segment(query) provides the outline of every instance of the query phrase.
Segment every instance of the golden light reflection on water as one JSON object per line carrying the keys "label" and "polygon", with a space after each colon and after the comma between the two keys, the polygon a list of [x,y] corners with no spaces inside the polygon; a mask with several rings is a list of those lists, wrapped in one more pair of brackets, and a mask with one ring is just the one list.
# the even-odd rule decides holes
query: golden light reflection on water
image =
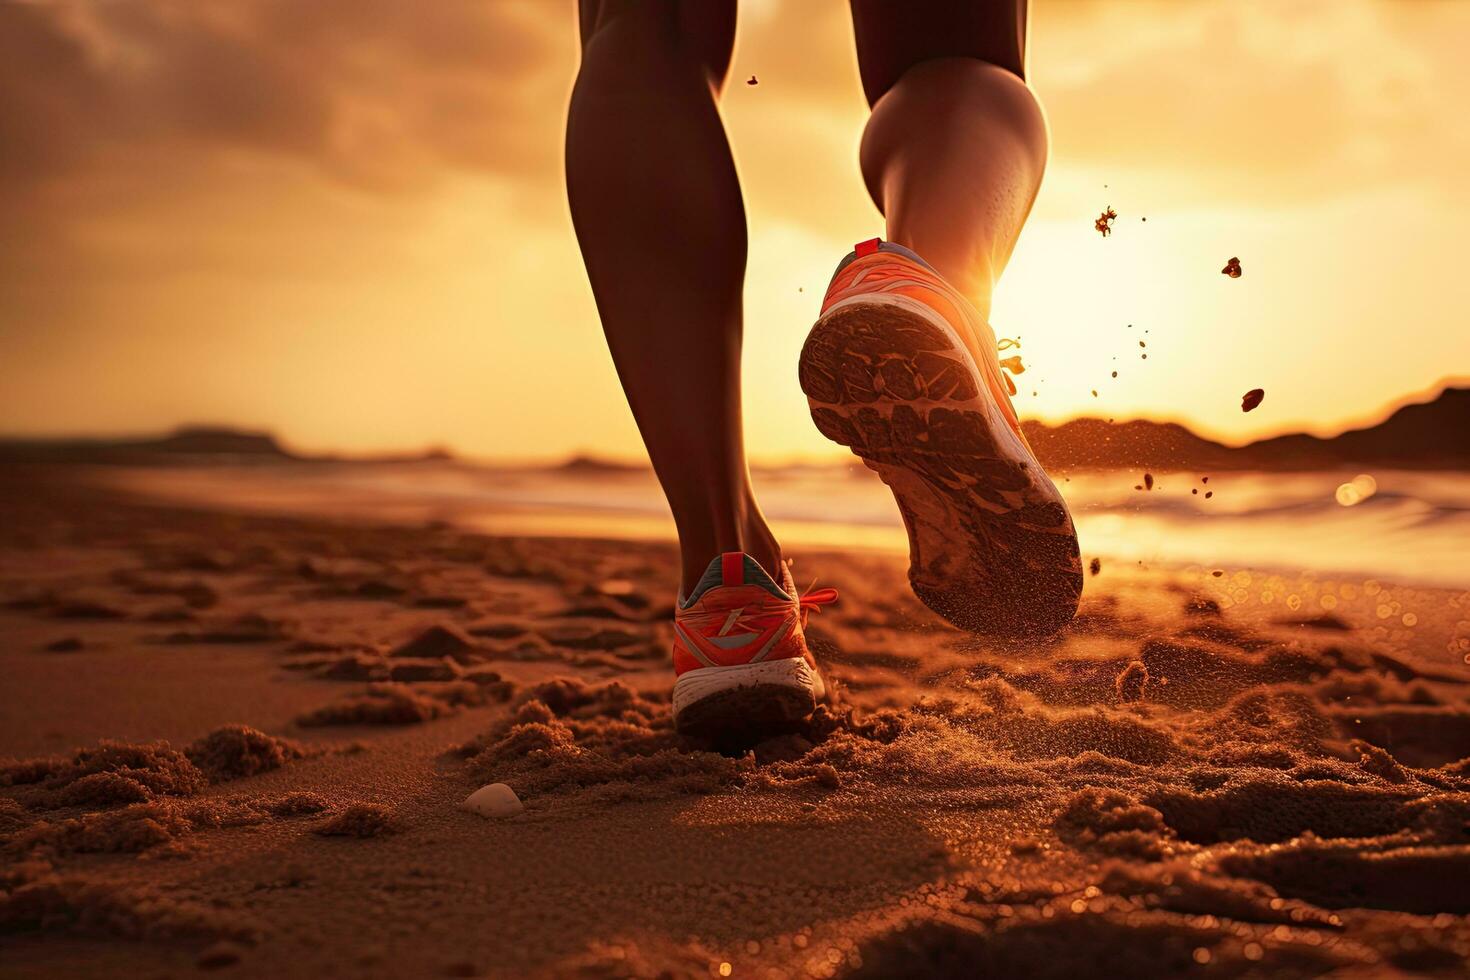
{"label": "golden light reflection on water", "polygon": [[[1271,473],[1215,474],[1210,485],[1219,491],[1209,502],[1184,491],[1190,481],[1166,474],[1151,495],[1133,492],[1133,473],[1074,473],[1062,483],[1079,528],[1084,564],[1097,555],[1105,568],[1117,562],[1201,565],[1231,576],[1221,585],[1297,609],[1321,607],[1320,596],[1332,593],[1340,605],[1363,596],[1370,617],[1380,603],[1395,620],[1407,610],[1393,608],[1396,596],[1384,594],[1378,579],[1459,588],[1466,584],[1464,557],[1470,547],[1470,478],[1458,475],[1382,471],[1372,500],[1345,508],[1332,499],[1342,475]],[[135,493],[265,510],[315,512],[398,521],[438,520],[495,534],[671,539],[675,530],[652,473],[640,470],[588,473],[448,465],[172,468],[166,472],[110,470],[105,480]],[[756,473],[763,510],[792,554],[829,546],[907,552],[907,537],[889,491],[866,471],[798,466]],[[1310,592],[1271,573],[1293,569],[1315,575]]]}
{"label": "golden light reflection on water", "polygon": [[1359,474],[1350,481],[1337,486],[1335,497],[1338,503],[1345,507],[1354,506],[1370,498],[1377,492],[1378,486],[1374,477],[1368,474]]}

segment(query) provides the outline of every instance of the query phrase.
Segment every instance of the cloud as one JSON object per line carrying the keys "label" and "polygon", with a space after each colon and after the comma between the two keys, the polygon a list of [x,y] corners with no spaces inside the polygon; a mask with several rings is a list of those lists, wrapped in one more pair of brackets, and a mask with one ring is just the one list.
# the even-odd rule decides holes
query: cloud
{"label": "cloud", "polygon": [[1376,187],[1419,181],[1458,191],[1462,182],[1450,178],[1470,163],[1470,133],[1453,123],[1470,86],[1459,39],[1470,29],[1470,6],[1371,3],[1237,4],[1152,4],[1043,6],[1032,31],[1037,85],[1050,114],[1057,162],[1150,178],[1170,201],[1187,207],[1226,197],[1236,204],[1268,204],[1362,194]]}
{"label": "cloud", "polygon": [[[240,161],[275,160],[370,194],[430,190],[456,171],[515,181],[539,193],[559,192],[562,119],[576,61],[575,18],[570,2],[440,0],[420,5],[391,0],[263,0],[235,4],[196,0],[0,3],[0,193],[13,205],[44,212],[80,184],[114,191],[113,204],[125,208],[130,195],[218,169],[226,186]],[[1243,1],[1231,4],[1039,3],[1033,15],[1032,70],[1053,122],[1056,164],[1150,174],[1177,197],[1248,193],[1271,196],[1345,193],[1365,183],[1448,176],[1470,157],[1470,130],[1450,124],[1470,87],[1470,73],[1456,43],[1470,26],[1470,6],[1362,3],[1266,4]],[[863,111],[846,3],[765,1],[743,7],[735,73],[757,73],[764,84],[746,93],[736,77],[727,98],[756,104],[732,110],[745,144],[735,150],[752,161],[783,154],[825,169],[850,168]],[[836,201],[798,214],[799,221],[831,221]],[[789,196],[773,185],[765,190],[779,202]]]}
{"label": "cloud", "polygon": [[[465,442],[493,452],[512,436],[501,422],[542,393],[545,380],[525,366],[555,356],[565,391],[585,396],[609,445],[634,446],[580,267],[562,193],[562,125],[578,58],[574,0],[0,0],[0,418],[32,428],[160,425],[197,416],[307,427],[320,444],[450,437],[441,417],[451,402]],[[1259,298],[1238,327],[1243,345],[1289,337],[1319,363],[1314,343],[1349,352],[1397,318],[1414,354],[1393,357],[1394,376],[1361,357],[1313,375],[1377,398],[1428,362],[1460,359],[1453,249],[1470,160],[1470,127],[1458,126],[1470,79],[1458,42],[1470,29],[1470,3],[1201,3],[1036,0],[1032,24],[1032,77],[1050,114],[1055,148],[1035,220],[1007,280],[1029,307],[1088,278],[1102,182],[1121,212],[1156,215],[1147,229],[1197,250],[1208,285],[1228,255],[1256,256],[1233,299]],[[866,116],[846,0],[742,0],[738,44],[723,108],[746,189],[752,231],[750,377],[786,377],[796,330],[845,244],[881,231],[857,170],[857,145]],[[1216,307],[1153,278],[1163,259],[1138,251],[1131,295],[1106,282],[1110,305],[1157,309],[1177,323],[1215,322]],[[779,381],[760,393],[765,436],[784,435],[801,393]],[[1342,269],[1359,272],[1357,249],[1388,255],[1344,291]],[[1031,321],[1067,342],[1064,308]],[[1029,241],[1062,246],[1035,259],[1027,281],[1026,249]],[[522,433],[524,440],[561,438],[555,426]],[[1104,247],[1116,259],[1130,239],[1120,234]]]}
{"label": "cloud", "polygon": [[336,179],[382,193],[422,188],[445,171],[459,169],[526,177],[557,169],[558,131],[568,80],[567,43],[575,28],[569,10],[544,4],[445,2],[406,4],[392,0],[262,0],[231,4],[190,0],[0,4],[0,115],[6,130],[0,149],[0,173],[10,186],[54,184],[114,167],[143,165],[138,180],[240,154],[291,158]]}

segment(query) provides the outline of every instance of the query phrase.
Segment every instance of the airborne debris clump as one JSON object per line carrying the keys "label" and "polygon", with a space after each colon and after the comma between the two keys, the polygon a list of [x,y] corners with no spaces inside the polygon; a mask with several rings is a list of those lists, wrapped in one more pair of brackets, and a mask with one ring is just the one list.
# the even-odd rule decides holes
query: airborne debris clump
{"label": "airborne debris clump", "polygon": [[1109,205],[1095,221],[1094,228],[1104,237],[1108,237],[1111,232],[1111,223],[1119,216]]}
{"label": "airborne debris clump", "polygon": [[1241,277],[1243,273],[1238,257],[1231,257],[1221,271],[1225,275],[1233,279],[1237,279]]}
{"label": "airborne debris clump", "polygon": [[1117,677],[1114,684],[1119,700],[1123,702],[1136,702],[1144,699],[1149,679],[1148,666],[1142,660],[1133,660]]}
{"label": "airborne debris clump", "polygon": [[1242,397],[1242,401],[1241,408],[1243,412],[1249,412],[1253,410],[1261,404],[1264,398],[1265,393],[1263,389],[1255,388],[1245,393]]}

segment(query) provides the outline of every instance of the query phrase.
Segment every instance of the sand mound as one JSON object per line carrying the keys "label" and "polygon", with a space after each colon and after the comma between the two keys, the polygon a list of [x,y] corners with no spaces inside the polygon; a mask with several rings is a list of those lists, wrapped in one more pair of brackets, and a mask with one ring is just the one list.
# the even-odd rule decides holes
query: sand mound
{"label": "sand mound", "polygon": [[18,831],[26,827],[31,822],[31,818],[27,810],[18,803],[10,799],[0,798],[0,841],[4,841]]}
{"label": "sand mound", "polygon": [[479,705],[509,699],[515,686],[490,672],[451,682],[411,687],[404,683],[388,682],[371,684],[363,693],[317,709],[298,718],[297,724],[307,727],[358,725],[403,725],[418,724],[451,714],[463,707]]}
{"label": "sand mound", "polygon": [[445,715],[453,710],[451,706],[437,699],[418,693],[403,685],[385,683],[371,685],[366,693],[325,706],[298,718],[297,724],[308,727],[343,725],[394,725],[417,724]]}
{"label": "sand mound", "polygon": [[57,856],[82,853],[140,853],[174,842],[199,830],[261,824],[271,820],[318,813],[330,808],[330,802],[310,792],[296,792],[278,796],[259,797],[249,796],[195,800],[162,799],[65,819],[43,819],[28,823],[8,843],[13,852]]}
{"label": "sand mound", "polygon": [[1268,883],[1284,894],[1294,896],[1328,908],[1376,908],[1423,914],[1450,913],[1461,915],[1470,913],[1470,892],[1464,885],[1470,878],[1470,853],[1464,846],[1430,846],[1384,847],[1377,843],[1366,847],[1359,841],[1324,841],[1307,836],[1270,850],[1248,849],[1221,857],[1220,865],[1227,873]]}
{"label": "sand mound", "polygon": [[232,725],[217,729],[184,749],[185,755],[214,782],[246,777],[277,768],[306,754],[301,746],[289,740],[270,736],[244,725]]}
{"label": "sand mound", "polygon": [[303,791],[297,791],[277,797],[254,801],[254,805],[276,816],[287,817],[319,813],[332,807],[327,799],[317,794]]}
{"label": "sand mound", "polygon": [[1174,850],[1167,839],[1173,836],[1158,810],[1145,806],[1121,791],[1093,787],[1077,791],[1072,795],[1054,821],[1059,838],[1080,847],[1091,848],[1107,853],[1131,856],[1144,860],[1158,860]]}
{"label": "sand mound", "polygon": [[[901,562],[882,555],[813,555],[812,568],[844,594],[809,630],[837,698],[797,729],[752,745],[716,745],[678,737],[668,710],[667,596],[677,575],[673,551],[626,542],[496,540],[441,527],[388,527],[149,507],[21,488],[0,544],[33,527],[36,566],[0,580],[0,614],[34,632],[17,664],[64,695],[67,657],[34,655],[41,643],[83,628],[49,619],[61,601],[97,601],[126,615],[87,624],[85,644],[129,657],[152,610],[130,588],[168,596],[193,638],[230,626],[230,610],[262,610],[240,633],[284,638],[258,654],[225,652],[256,699],[292,715],[333,689],[316,678],[368,683],[303,722],[384,726],[353,733],[371,753],[337,752],[270,777],[284,796],[229,795],[212,784],[286,765],[301,747],[247,728],[221,728],[185,748],[112,742],[66,756],[0,765],[0,930],[76,930],[198,944],[228,942],[247,901],[273,932],[247,965],[282,977],[499,970],[509,975],[735,975],[1270,975],[1463,973],[1470,945],[1464,882],[1470,874],[1469,594],[1241,570],[1153,571],[1117,561],[1092,580],[1079,620],[1053,642],[1002,649],[938,623],[908,592]],[[141,946],[101,948],[140,976],[241,956]],[[525,815],[491,823],[452,811],[474,788],[503,781],[525,801]],[[423,834],[378,846],[330,840],[390,834],[402,818]],[[15,944],[45,962],[74,955],[65,941]],[[353,601],[354,587],[375,580],[394,586],[392,602]],[[52,538],[75,573],[45,588]],[[181,649],[166,659],[191,669],[212,654]],[[186,587],[205,578],[209,592],[191,612]],[[119,557],[148,581],[115,579]],[[457,760],[443,750],[479,731]],[[147,697],[144,682],[118,696]]]}
{"label": "sand mound", "polygon": [[480,659],[476,642],[455,624],[438,624],[428,628],[390,651],[389,656],[422,659],[452,658],[462,663],[473,663]]}
{"label": "sand mound", "polygon": [[540,633],[541,637],[552,645],[574,650],[616,651],[620,648],[640,643],[643,639],[643,634],[624,629],[608,628],[584,628],[572,626],[543,629]]}
{"label": "sand mound", "polygon": [[591,684],[573,678],[558,678],[525,691],[516,712],[470,748],[470,769],[482,783],[505,782],[524,798],[560,789],[617,785],[621,796],[669,795],[690,792],[710,792],[731,783],[746,764],[708,751],[695,750],[673,732],[671,715],[665,701],[641,695],[619,682]]}
{"label": "sand mound", "polygon": [[42,851],[53,856],[80,853],[137,853],[171,842],[192,832],[195,826],[190,809],[173,801],[156,801],[131,805],[119,810],[88,814],[81,817],[56,821],[39,820],[21,833],[12,843],[16,850],[31,852]]}
{"label": "sand mound", "polygon": [[165,797],[190,797],[201,791],[209,783],[245,777],[278,767],[305,754],[304,748],[288,740],[272,737],[243,725],[227,725],[215,730],[180,752],[164,742],[137,744],[103,740],[94,748],[77,750],[70,758],[46,758],[13,763],[0,770],[0,785],[21,787],[21,798],[27,806],[39,809],[70,807],[98,808],[141,803]]}
{"label": "sand mound", "polygon": [[43,808],[78,805],[110,805],[152,799],[158,796],[190,796],[208,784],[205,775],[182,753],[175,750],[166,742],[134,744],[102,740],[95,748],[78,750],[68,759],[41,759],[12,764],[0,770],[0,785],[29,786],[34,790],[25,797],[29,805]]}
{"label": "sand mound", "polygon": [[407,683],[429,681],[451,681],[460,678],[464,672],[455,660],[448,656],[436,659],[415,659],[405,658],[394,661],[389,665],[389,680]]}
{"label": "sand mound", "polygon": [[325,836],[345,836],[363,838],[380,836],[397,832],[400,828],[399,822],[389,807],[376,803],[353,803],[327,819],[316,828],[315,833]]}
{"label": "sand mound", "polygon": [[317,675],[323,679],[341,681],[380,681],[387,680],[389,676],[389,668],[383,657],[358,653],[351,653],[323,664]]}
{"label": "sand mound", "polygon": [[150,889],[97,882],[82,876],[50,875],[21,886],[6,895],[0,895],[0,933],[68,931],[92,936],[158,940],[187,939],[256,941],[262,928],[243,913],[181,900]]}
{"label": "sand mound", "polygon": [[[1224,922],[1146,910],[1133,901],[1096,900],[1099,911],[1080,899],[1065,897],[996,921],[981,917],[916,922],[860,946],[841,960],[845,977],[925,976],[939,978],[968,978],[980,976],[1074,977],[1100,975],[1142,976],[1185,975],[1206,965],[1223,975],[1241,975],[1268,963],[1271,969],[1293,975],[1313,975],[1363,961],[1361,949],[1338,952],[1334,943],[1262,943],[1240,937]],[[1082,902],[1082,912],[1073,911],[1074,902]],[[815,975],[835,975],[819,968]]]}
{"label": "sand mound", "polygon": [[199,629],[175,632],[165,637],[165,642],[173,644],[252,644],[276,642],[289,638],[289,631],[286,624],[258,613],[247,613],[239,615],[212,620]]}

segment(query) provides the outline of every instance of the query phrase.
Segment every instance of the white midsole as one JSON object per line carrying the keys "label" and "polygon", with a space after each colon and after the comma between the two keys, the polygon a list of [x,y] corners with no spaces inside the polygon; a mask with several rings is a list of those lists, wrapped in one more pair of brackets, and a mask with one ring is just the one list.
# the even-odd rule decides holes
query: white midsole
{"label": "white midsole", "polygon": [[805,658],[798,657],[739,665],[696,668],[685,672],[677,679],[673,692],[673,712],[676,717],[687,707],[712,695],[735,688],[762,686],[788,687],[809,692],[817,701],[825,698],[825,685],[818,671],[812,668]]}

